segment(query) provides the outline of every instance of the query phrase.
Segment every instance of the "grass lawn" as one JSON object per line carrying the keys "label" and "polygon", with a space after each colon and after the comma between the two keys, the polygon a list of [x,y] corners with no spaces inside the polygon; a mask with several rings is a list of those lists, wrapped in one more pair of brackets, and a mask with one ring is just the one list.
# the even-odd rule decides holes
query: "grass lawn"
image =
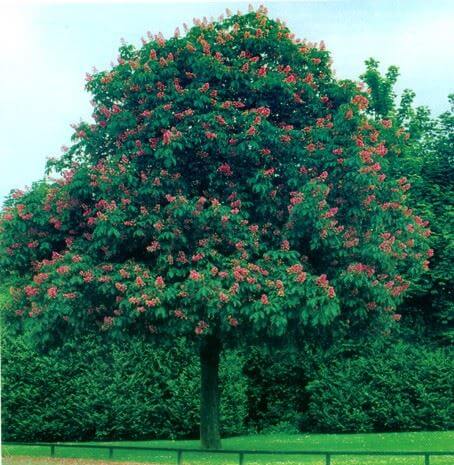
{"label": "grass lawn", "polygon": [[61,458],[30,457],[24,456],[12,456],[8,457],[4,457],[3,465],[143,465],[143,462],[133,462],[129,461],[125,462],[115,461],[107,461],[99,459],[83,459]]}
{"label": "grass lawn", "polygon": [[[222,444],[225,449],[272,450],[372,451],[454,451],[454,431],[448,432],[383,433],[379,434],[325,434],[289,435],[281,434],[244,436],[225,439]],[[155,465],[176,464],[176,453],[145,451],[114,451],[114,461],[107,461],[108,450],[57,448],[56,457],[60,458],[99,459],[100,461],[53,460],[48,458],[50,453],[49,447],[3,446],[4,465],[44,465],[59,464],[64,465],[118,464],[128,462],[144,462]],[[331,460],[331,465],[424,465],[424,457],[398,457],[334,456]],[[295,465],[299,464],[316,465],[326,464],[323,456],[281,456],[247,455],[245,459],[245,465]],[[191,453],[184,453],[183,460],[184,465],[223,465],[238,464],[238,455],[210,455]],[[152,441],[130,441],[96,442],[100,445],[107,445],[198,448],[200,442],[192,440],[173,441],[169,440],[156,440]],[[431,457],[430,465],[454,465],[454,455],[445,457]],[[36,457],[46,457],[45,461],[36,461]]]}

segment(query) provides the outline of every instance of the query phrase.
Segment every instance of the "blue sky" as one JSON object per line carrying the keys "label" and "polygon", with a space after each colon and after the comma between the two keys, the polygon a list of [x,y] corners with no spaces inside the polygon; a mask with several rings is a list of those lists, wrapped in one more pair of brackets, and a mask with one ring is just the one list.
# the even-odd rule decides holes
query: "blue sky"
{"label": "blue sky", "polygon": [[[42,177],[47,156],[59,156],[61,145],[68,145],[72,130],[69,124],[91,118],[90,96],[84,91],[84,74],[95,66],[99,69],[107,68],[111,60],[115,61],[121,37],[137,45],[148,30],[154,33],[161,31],[168,36],[184,22],[192,24],[192,17],[218,17],[226,9],[247,11],[247,2],[174,2],[110,3],[103,1],[65,4],[61,2],[41,3],[31,0],[0,6],[1,69],[0,76],[0,204],[11,189],[24,187]],[[453,92],[454,60],[454,2],[450,0],[320,0],[291,2],[277,1],[265,2],[271,17],[284,19],[298,37],[316,41],[324,40],[332,54],[338,77],[357,79],[364,69],[364,60],[372,56],[381,62],[383,69],[393,64],[398,65],[401,73],[398,89],[411,88],[417,93],[417,104],[428,105],[436,115],[447,109],[447,95]]]}

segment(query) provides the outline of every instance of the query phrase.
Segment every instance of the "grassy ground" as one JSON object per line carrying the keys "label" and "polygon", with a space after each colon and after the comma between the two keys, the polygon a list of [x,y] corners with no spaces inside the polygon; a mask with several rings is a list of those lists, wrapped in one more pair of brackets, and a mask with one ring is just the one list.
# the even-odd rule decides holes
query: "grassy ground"
{"label": "grassy ground", "polygon": [[[367,434],[323,435],[312,434],[304,435],[285,435],[281,434],[248,436],[225,439],[223,443],[224,449],[274,450],[367,451],[449,451],[454,449],[454,431],[452,432],[431,432]],[[164,452],[126,451],[114,451],[114,462],[106,462],[108,451],[104,450],[68,448],[57,448],[56,456],[60,458],[72,458],[99,459],[99,462],[91,460],[69,461],[47,459],[40,462],[33,461],[32,457],[49,457],[49,448],[21,446],[3,446],[4,465],[44,465],[59,464],[72,465],[113,464],[118,465],[126,462],[131,465],[133,461],[157,465],[176,464],[176,454]],[[401,457],[333,456],[331,465],[424,465],[424,457]],[[299,464],[310,465],[321,465],[325,463],[324,457],[310,456],[276,456],[254,455],[245,457],[245,465],[295,465]],[[223,465],[238,464],[238,455],[204,455],[193,453],[184,453],[183,460],[184,465]],[[199,445],[198,441],[184,440],[180,441],[124,441],[95,443],[101,445],[143,446],[154,447],[180,447],[197,449]],[[430,465],[453,465],[454,456],[430,458]]]}
{"label": "grassy ground", "polygon": [[[10,457],[5,457],[3,463],[5,465],[143,465],[143,462],[132,462],[106,461],[99,459],[91,459],[50,458],[38,457],[16,456],[12,456]],[[146,462],[150,465],[154,465],[148,462]]]}

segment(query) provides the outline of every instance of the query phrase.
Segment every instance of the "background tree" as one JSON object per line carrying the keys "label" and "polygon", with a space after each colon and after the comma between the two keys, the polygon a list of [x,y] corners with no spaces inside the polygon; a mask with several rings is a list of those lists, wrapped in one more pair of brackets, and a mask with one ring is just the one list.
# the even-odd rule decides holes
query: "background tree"
{"label": "background tree", "polygon": [[434,252],[434,256],[431,261],[431,272],[422,275],[412,292],[408,294],[402,307],[408,324],[419,337],[428,337],[440,344],[450,344],[453,340],[453,327],[454,311],[452,283],[454,279],[452,268],[454,256],[453,220],[454,170],[454,95],[449,96],[450,109],[436,118],[432,117],[427,107],[414,107],[414,92],[405,89],[398,103],[393,89],[399,72],[396,67],[390,67],[384,76],[379,72],[379,61],[371,59],[366,62],[367,69],[362,77],[367,84],[371,92],[369,111],[376,119],[393,118],[406,129],[409,137],[402,153],[401,160],[395,166],[395,172],[406,177],[412,186],[409,197],[411,203],[420,215],[430,222],[432,234],[430,238],[430,245]]}
{"label": "background tree", "polygon": [[421,290],[407,299],[404,305],[410,314],[420,318],[426,335],[438,344],[450,345],[454,340],[453,322],[454,318],[454,291],[453,286],[454,276],[452,265],[454,258],[454,232],[453,213],[454,183],[454,131],[453,96],[450,96],[451,109],[435,119],[430,120],[431,128],[407,154],[405,166],[408,166],[408,176],[412,183],[411,200],[417,210],[430,222],[432,234],[429,242],[435,253],[431,261],[431,272],[425,276],[421,283]]}
{"label": "background tree", "polygon": [[14,282],[10,315],[19,326],[37,335],[44,346],[97,328],[112,339],[138,333],[157,343],[171,344],[181,334],[197,346],[201,365],[201,438],[203,447],[220,448],[218,377],[219,356],[223,347],[288,337],[329,334],[328,325],[338,319],[353,332],[381,332],[401,316],[394,311],[410,284],[428,266],[427,224],[406,205],[408,181],[394,175],[393,166],[406,143],[406,132],[392,119],[375,119],[367,116],[368,96],[355,82],[335,80],[323,42],[318,45],[296,40],[284,24],[268,18],[264,9],[215,22],[199,21],[182,37],[150,37],[139,50],[123,44],[116,67],[87,77],[87,89],[93,94],[94,122],[78,124],[70,150],[48,166],[60,177],[36,183],[28,192],[13,192],[2,213],[1,264]]}

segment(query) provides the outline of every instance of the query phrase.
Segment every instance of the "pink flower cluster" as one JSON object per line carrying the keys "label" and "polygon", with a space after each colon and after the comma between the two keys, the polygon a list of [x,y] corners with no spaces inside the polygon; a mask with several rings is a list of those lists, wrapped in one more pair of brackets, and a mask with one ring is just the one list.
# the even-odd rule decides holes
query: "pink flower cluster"
{"label": "pink flower cluster", "polygon": [[233,173],[229,164],[225,163],[218,167],[218,172],[226,176],[232,176],[233,174]]}
{"label": "pink flower cluster", "polygon": [[238,282],[244,281],[249,274],[249,270],[240,266],[234,267],[233,274],[235,281],[240,281]]}
{"label": "pink flower cluster", "polygon": [[334,208],[330,208],[327,212],[322,215],[322,218],[330,218],[336,215],[338,211],[338,208],[336,207],[332,207]]}
{"label": "pink flower cluster", "polygon": [[347,270],[350,272],[361,273],[366,273],[369,277],[373,275],[375,273],[375,269],[374,268],[364,264],[360,263],[355,263],[350,265],[349,265]]}
{"label": "pink flower cluster", "polygon": [[201,279],[202,277],[202,275],[198,272],[195,270],[191,270],[189,274],[189,278],[192,280],[197,281]]}
{"label": "pink flower cluster", "polygon": [[316,280],[316,285],[326,290],[329,298],[334,298],[336,294],[335,295],[335,291],[333,287],[329,285],[329,282],[327,278],[326,274],[321,274]]}
{"label": "pink flower cluster", "polygon": [[230,298],[229,297],[228,295],[222,292],[220,292],[219,295],[219,301],[223,303],[224,303],[228,302]]}
{"label": "pink flower cluster", "polygon": [[31,297],[36,295],[38,292],[38,288],[29,285],[24,288],[24,291],[27,297]]}
{"label": "pink flower cluster", "polygon": [[158,288],[164,288],[165,286],[165,282],[162,276],[158,276],[155,280],[155,286]]}
{"label": "pink flower cluster", "polygon": [[106,330],[113,326],[114,322],[114,318],[110,316],[105,316],[103,320],[103,323],[101,327],[104,330]]}
{"label": "pink flower cluster", "polygon": [[93,279],[93,273],[90,271],[80,271],[80,275],[82,276],[84,282],[87,283],[91,282]]}
{"label": "pink flower cluster", "polygon": [[58,290],[56,286],[51,286],[47,291],[47,295],[51,298],[55,299],[57,296]]}
{"label": "pink flower cluster", "polygon": [[124,293],[126,291],[127,287],[124,283],[116,282],[115,285],[116,289],[122,293]]}
{"label": "pink flower cluster", "polygon": [[238,325],[238,320],[234,318],[230,315],[228,317],[228,321],[231,326],[233,327],[237,327]]}
{"label": "pink flower cluster", "polygon": [[180,309],[176,309],[174,312],[175,317],[179,319],[187,319],[187,317],[185,313]]}
{"label": "pink flower cluster", "polygon": [[198,335],[202,334],[209,326],[205,321],[202,320],[201,319],[195,329],[195,333]]}

